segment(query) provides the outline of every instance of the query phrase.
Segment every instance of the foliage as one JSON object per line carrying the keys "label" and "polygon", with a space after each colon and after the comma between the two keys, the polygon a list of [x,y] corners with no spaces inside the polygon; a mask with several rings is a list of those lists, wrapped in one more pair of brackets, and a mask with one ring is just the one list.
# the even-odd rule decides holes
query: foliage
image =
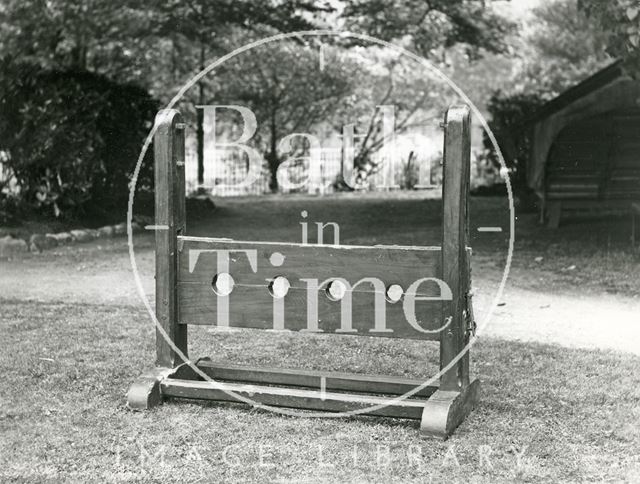
{"label": "foliage", "polygon": [[313,24],[303,15],[328,10],[324,4],[310,0],[270,0],[257,3],[250,0],[153,0],[145,2],[130,0],[77,0],[70,2],[66,0],[6,0],[0,11],[0,46],[4,53],[47,68],[62,70],[86,70],[104,75],[120,82],[135,82],[151,89],[155,96],[162,92],[164,100],[172,95],[173,83],[179,82],[200,65],[200,51],[203,47],[207,58],[218,51],[228,30],[233,27],[255,29],[265,25],[280,31],[313,28]]}
{"label": "foliage", "polygon": [[[314,15],[329,9],[324,3],[312,0],[268,0],[257,2],[250,0],[194,0],[186,2],[179,0],[153,0],[146,3],[144,8],[152,12],[153,21],[147,33],[162,53],[153,59],[157,62],[150,88],[154,95],[164,101],[168,101],[184,83],[186,77],[193,75],[210,63],[212,58],[240,46],[228,42],[232,39],[246,41],[265,36],[265,30],[270,33],[312,29],[317,27]],[[192,103],[202,104],[204,100],[196,88],[185,93],[185,99]],[[240,38],[235,34],[239,29],[248,34]],[[199,89],[204,84],[199,83]]]}
{"label": "foliage", "polygon": [[[203,68],[208,58],[218,52],[231,29],[240,27],[246,30],[254,30],[267,26],[278,31],[286,31],[315,28],[310,15],[332,10],[325,3],[312,0],[270,0],[257,3],[252,0],[191,0],[187,2],[175,0],[152,0],[148,2],[138,2],[131,0],[79,0],[72,2],[64,0],[9,0],[0,11],[0,45],[5,51],[48,68],[82,70],[103,74],[119,82],[134,82],[147,88],[155,97],[167,102],[183,83],[185,78]],[[185,96],[193,115],[193,104],[203,104],[206,96],[203,82]],[[203,127],[202,118],[197,117],[197,124],[199,168],[202,174]]]}
{"label": "foliage", "polygon": [[504,18],[498,15],[483,2],[468,0],[349,0],[346,4],[343,14],[349,28],[357,31],[361,31],[384,40],[403,43],[412,48],[425,57],[440,57],[445,50],[457,44],[466,45],[468,55],[472,58],[477,58],[483,50],[490,52],[504,52],[507,48],[505,41],[507,34],[513,29],[513,25]]}
{"label": "foliage", "polygon": [[[606,35],[597,19],[588,16],[578,8],[578,0],[552,0],[534,9],[530,28],[524,31],[521,39],[515,41],[514,45],[520,50],[520,62],[516,64],[510,84],[492,93],[487,103],[487,109],[491,119],[490,126],[496,137],[511,176],[515,191],[523,198],[527,193],[526,176],[526,166],[530,142],[525,123],[542,104],[594,73],[611,61],[606,52]],[[489,151],[489,159],[498,164],[494,147],[485,133],[484,144]]]}
{"label": "foliage", "polygon": [[251,108],[257,117],[258,131],[253,141],[266,159],[271,175],[271,187],[275,190],[278,182],[276,173],[284,158],[292,158],[309,155],[310,145],[300,137],[296,139],[292,150],[280,149],[279,144],[283,137],[295,133],[314,133],[323,144],[328,139],[342,135],[344,126],[352,124],[354,128],[354,164],[358,183],[365,183],[368,177],[379,170],[379,164],[373,161],[374,155],[383,149],[389,140],[384,137],[382,105],[394,107],[395,134],[435,122],[451,99],[443,82],[434,79],[428,71],[394,52],[376,47],[358,47],[347,51],[334,43],[325,44],[317,39],[304,39],[304,42],[282,41],[254,49],[250,54],[243,54],[225,63],[209,81],[208,91],[216,93],[209,101],[224,105],[231,101]]}
{"label": "foliage", "polygon": [[613,0],[609,1],[593,0],[578,0],[578,7],[600,24],[603,32],[607,32],[607,51],[614,57],[624,58],[631,71],[637,76],[640,72],[640,2],[636,0]]}
{"label": "foliage", "polygon": [[333,10],[323,3],[311,0],[271,0],[259,2],[248,0],[192,0],[187,2],[180,0],[156,0],[147,4],[158,14],[156,35],[180,35],[191,40],[221,44],[223,27],[243,27],[247,29],[255,29],[267,26],[277,31],[293,31],[313,28],[314,24],[307,15]]}
{"label": "foliage", "polygon": [[[156,16],[156,23],[152,35],[160,39],[169,40],[173,74],[173,82],[167,83],[166,73],[161,72],[158,78],[165,80],[158,90],[164,91],[178,80],[177,84],[181,84],[185,75],[204,69],[210,56],[215,53],[219,53],[222,47],[229,44],[225,41],[239,28],[248,31],[260,31],[266,28],[278,32],[314,29],[316,25],[309,15],[332,9],[313,0],[269,0],[258,3],[251,0],[193,0],[186,2],[179,0],[156,0],[151,4]],[[198,177],[199,184],[204,181],[204,126],[203,113],[199,109],[195,114],[192,108],[187,118],[196,117]],[[191,106],[205,104],[207,97],[206,82],[199,81],[196,88],[185,94],[185,100],[191,101]]]}
{"label": "foliage", "polygon": [[[9,155],[6,163],[13,173],[20,188],[21,201],[38,212],[55,216],[76,217],[88,214],[107,214],[114,209],[125,210],[128,193],[128,184],[145,136],[150,128],[157,105],[144,89],[131,85],[116,84],[102,76],[85,72],[45,70],[6,58],[2,61],[0,83],[0,149]],[[138,186],[147,189],[151,186],[151,163],[146,162]]]}
{"label": "foliage", "polygon": [[389,149],[394,150],[392,143],[385,135],[384,117],[385,112],[380,106],[393,106],[394,133],[399,134],[437,124],[446,108],[455,98],[446,84],[424,68],[408,58],[397,53],[375,47],[371,47],[361,53],[366,69],[357,81],[358,88],[356,93],[341,105],[336,117],[340,124],[335,124],[338,130],[347,120],[355,121],[356,149],[354,164],[357,174],[357,183],[365,183],[368,177],[380,171],[382,166],[372,160],[375,153],[387,149],[384,145],[390,142]]}
{"label": "foliage", "polygon": [[[294,140],[292,153],[283,153],[278,144],[285,136],[295,133],[311,133],[312,129],[330,119],[347,97],[355,95],[356,85],[353,80],[362,77],[363,69],[359,62],[339,56],[337,50],[322,50],[327,60],[320,68],[319,51],[315,46],[291,41],[281,41],[254,49],[249,53],[241,55],[225,63],[217,72],[213,80],[215,84],[210,90],[216,94],[209,101],[225,105],[231,101],[251,109],[256,116],[258,129],[253,141],[267,161],[271,177],[270,186],[274,190],[278,187],[277,170],[286,155],[290,158],[303,156],[311,147],[300,138]],[[233,118],[226,119],[234,123]]]}
{"label": "foliage", "polygon": [[[536,93],[519,93],[506,95],[498,90],[490,99],[486,105],[491,117],[489,125],[495,136],[509,170],[512,183],[515,191],[521,195],[526,191],[526,175],[528,154],[530,149],[530,140],[528,132],[524,123],[545,101]],[[489,150],[489,157],[496,166],[500,164],[493,145],[485,133],[484,140],[485,147]]]}
{"label": "foliage", "polygon": [[[118,83],[138,83],[163,102],[169,100],[186,79],[216,56],[252,39],[272,33],[331,26],[366,33],[411,49],[437,63],[439,68],[455,79],[481,108],[491,89],[503,89],[493,95],[491,109],[499,130],[516,123],[510,121],[527,97],[547,99],[590,74],[609,60],[604,48],[612,55],[638,55],[638,0],[550,0],[536,8],[530,29],[522,32],[522,40],[514,36],[514,24],[498,15],[491,0],[349,0],[338,2],[318,0],[152,0],[145,2],[130,0],[6,0],[0,8],[0,49],[5,53],[48,70],[101,74]],[[194,122],[199,143],[199,158],[202,163],[204,128],[193,106],[216,101],[247,103],[257,114],[259,129],[256,142],[269,162],[275,186],[275,174],[283,156],[273,146],[282,135],[314,126],[340,131],[344,123],[355,122],[358,137],[355,165],[363,177],[378,168],[370,160],[383,144],[379,105],[395,105],[397,132],[432,123],[452,97],[442,85],[387,52],[339,41],[327,41],[330,56],[345,58],[341,72],[330,67],[318,76],[318,43],[291,42],[226,67],[188,91],[179,106],[189,123]],[[72,199],[82,200],[87,187],[80,186],[66,191]],[[510,75],[501,53],[518,58]],[[71,116],[69,107],[53,99],[47,109],[59,108]],[[78,128],[78,138],[89,136],[88,123]],[[470,62],[481,57],[491,58],[489,63]],[[57,210],[47,194],[43,202]],[[520,158],[508,161],[513,166],[524,163]],[[89,115],[80,108],[78,120]],[[504,143],[511,142],[506,135],[501,135]],[[521,153],[522,147],[506,151]],[[36,116],[27,109],[25,115]]]}
{"label": "foliage", "polygon": [[[462,44],[473,58],[483,51],[504,51],[503,35],[511,26],[478,2],[465,0],[420,2],[416,0],[398,0],[394,2],[363,0],[346,2],[344,10],[337,11],[334,2],[315,0],[267,0],[260,2],[249,0],[152,0],[144,3],[131,0],[78,0],[71,2],[63,0],[7,0],[0,10],[0,46],[4,53],[51,70],[87,71],[102,74],[117,82],[134,82],[144,87],[160,100],[168,101],[187,78],[208,63],[210,58],[237,46],[230,42],[268,33],[310,29],[328,25],[350,27],[396,42],[409,43],[425,56],[438,57],[453,44]],[[357,163],[364,165],[380,144],[374,105],[384,99],[388,73],[372,77],[356,76],[364,87],[360,93],[373,94],[367,106],[353,106],[351,114],[367,124],[370,135],[362,145]],[[201,176],[203,169],[204,129],[202,119],[192,106],[221,98],[224,91],[231,96],[233,89],[211,90],[223,84],[203,81],[185,94],[180,106],[189,123],[194,122],[199,146],[198,153]],[[338,99],[353,89],[354,81],[333,75],[336,85],[326,82],[322,89],[332,97],[323,109],[327,124],[341,115]],[[296,89],[297,94],[278,99],[278,112],[282,114],[298,112],[303,99],[317,106],[323,95]],[[292,66],[275,55],[259,59],[263,70],[277,73],[277,79],[292,77],[281,69]],[[251,105],[261,116],[275,109],[268,96],[254,97]],[[403,87],[402,74],[398,73],[390,99],[399,99],[412,91]],[[268,149],[270,164],[274,170],[280,162],[273,149]],[[319,119],[315,107],[304,120],[306,124]],[[404,104],[407,113],[411,113],[422,97],[415,97],[412,104]],[[278,132],[288,132],[296,123],[286,122],[277,128]],[[309,74],[300,58],[301,65],[292,70],[298,75]],[[313,76],[306,81],[319,86],[323,76],[315,80]],[[375,80],[382,82],[381,87],[372,89]],[[235,37],[237,30],[244,32],[245,36]],[[380,23],[381,16],[389,19]]]}
{"label": "foliage", "polygon": [[153,44],[148,37],[154,22],[154,11],[132,0],[77,0],[73,1],[59,0],[6,0],[0,12],[0,44],[4,55],[11,55],[23,62],[28,62],[46,68],[57,70],[89,71],[104,74],[113,79],[124,82],[145,80],[152,75],[149,55],[153,55]]}
{"label": "foliage", "polygon": [[576,83],[593,74],[610,62],[611,58],[606,52],[606,35],[597,19],[588,16],[578,8],[578,0],[553,0],[541,4],[532,11],[532,26],[523,33],[523,37],[519,47],[521,62],[514,78],[514,91],[527,92],[539,92],[542,97],[552,98]]}

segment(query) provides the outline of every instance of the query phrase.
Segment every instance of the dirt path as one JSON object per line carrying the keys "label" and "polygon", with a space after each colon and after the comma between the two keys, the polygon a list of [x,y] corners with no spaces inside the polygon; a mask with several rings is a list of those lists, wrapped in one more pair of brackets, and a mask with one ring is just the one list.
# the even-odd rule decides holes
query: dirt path
{"label": "dirt path", "polygon": [[[478,336],[556,344],[568,347],[595,348],[627,352],[640,355],[640,300],[632,295],[608,294],[602,289],[590,288],[586,294],[583,287],[569,284],[556,284],[544,290],[532,286],[532,280],[544,278],[543,272],[513,267],[505,293],[489,324],[480,328]],[[0,298],[25,301],[56,301],[68,303],[104,305],[108,306],[141,305],[132,273],[125,239],[117,240],[66,247],[40,254],[30,254],[22,258],[10,261],[0,261]],[[481,259],[474,271],[476,319],[481,323],[495,293],[500,273],[489,261]],[[150,237],[143,237],[137,251],[137,261],[146,295],[153,296],[153,256]],[[149,324],[147,320],[138,324]]]}
{"label": "dirt path", "polygon": [[[505,305],[497,307],[487,326],[478,330],[478,335],[513,340],[555,344],[570,347],[621,351],[640,355],[640,303],[638,299],[618,295],[600,294],[594,298],[593,294],[569,293],[542,293],[517,287],[518,282],[515,278],[510,281],[502,299]],[[484,316],[490,304],[489,298],[480,295],[475,299],[477,316]]]}

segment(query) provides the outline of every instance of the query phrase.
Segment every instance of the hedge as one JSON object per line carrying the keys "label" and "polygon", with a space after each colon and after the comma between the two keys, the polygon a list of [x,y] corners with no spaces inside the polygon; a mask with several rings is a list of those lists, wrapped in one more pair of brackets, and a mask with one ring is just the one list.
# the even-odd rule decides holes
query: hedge
{"label": "hedge", "polygon": [[[5,166],[9,168],[16,180],[18,189],[9,193],[5,188],[0,199],[0,210],[4,209],[6,218],[10,215],[33,213],[41,216],[72,219],[122,217],[128,198],[129,182],[144,140],[151,127],[158,103],[140,86],[119,84],[103,76],[89,72],[44,70],[36,66],[14,62],[6,58],[0,61],[0,148]],[[138,179],[138,190],[152,190],[152,176],[151,149]]]}

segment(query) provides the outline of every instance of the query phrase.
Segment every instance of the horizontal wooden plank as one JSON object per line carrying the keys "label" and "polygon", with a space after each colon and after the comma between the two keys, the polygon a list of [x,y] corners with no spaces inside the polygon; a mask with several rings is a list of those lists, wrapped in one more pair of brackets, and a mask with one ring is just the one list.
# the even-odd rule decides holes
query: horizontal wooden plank
{"label": "horizontal wooden plank", "polygon": [[547,192],[546,198],[550,200],[598,200],[598,194],[593,192]]}
{"label": "horizontal wooden plank", "polygon": [[599,187],[599,182],[586,183],[582,183],[573,181],[562,181],[558,180],[556,181],[550,181],[548,184],[548,191],[552,191],[558,189],[570,191],[570,190],[583,191],[593,190],[597,191]]}
{"label": "horizontal wooden plank", "polygon": [[224,303],[219,303],[219,298],[208,286],[179,284],[180,324],[214,325],[241,328],[252,328],[294,331],[310,330],[313,326],[312,320],[316,320],[318,332],[380,337],[436,340],[440,337],[437,329],[441,324],[441,303],[437,301],[417,301],[414,306],[418,324],[429,333],[417,331],[407,321],[402,303],[385,304],[385,327],[391,331],[383,332],[375,331],[375,319],[374,315],[375,295],[370,293],[354,293],[352,297],[351,326],[354,330],[349,332],[342,331],[342,309],[340,301],[332,301],[323,294],[318,294],[317,309],[317,318],[308,318],[306,291],[292,288],[282,302],[282,321],[279,326],[274,317],[274,299],[265,288],[237,287],[227,299],[228,309],[228,321],[226,325],[217,310],[224,311]]}
{"label": "horizontal wooden plank", "polygon": [[640,163],[636,160],[634,166],[614,166],[611,170],[612,177],[621,176],[627,177],[635,179],[640,179]]}
{"label": "horizontal wooden plank", "polygon": [[[304,245],[268,242],[248,242],[187,237],[179,237],[179,320],[181,324],[202,324],[246,328],[256,328],[298,331],[306,330],[375,336],[423,339],[439,339],[437,329],[443,325],[440,300],[416,300],[413,305],[403,299],[393,304],[385,296],[386,288],[397,283],[405,291],[422,278],[440,278],[440,249],[436,247]],[[218,271],[228,272],[236,282],[230,295],[224,298],[213,291],[212,282]],[[342,301],[333,300],[327,293],[327,282],[341,277],[350,289]],[[434,280],[415,285],[416,296],[437,298],[444,293]],[[278,276],[284,277],[291,283],[288,292],[282,299],[273,298],[268,283]],[[220,251],[229,251],[228,266],[219,266]],[[346,309],[350,295],[351,301],[351,326],[345,322]],[[378,320],[374,316],[374,307],[378,308]],[[281,265],[274,267],[275,260],[280,259]],[[371,277],[375,282],[364,280]]]}
{"label": "horizontal wooden plank", "polygon": [[399,418],[421,419],[426,400],[409,399],[393,402],[393,397],[381,397],[300,389],[296,389],[234,383],[214,383],[203,381],[197,381],[174,379],[166,379],[161,382],[161,394],[166,397],[235,402],[242,401],[227,392],[231,391],[260,404],[270,406],[303,409],[326,412],[341,412],[358,410],[378,405],[385,405],[366,414]]}
{"label": "horizontal wooden plank", "polygon": [[603,198],[604,201],[611,202],[615,201],[628,202],[639,199],[640,192],[628,192],[609,192],[604,195]]}
{"label": "horizontal wooden plank", "polygon": [[554,168],[556,167],[549,166],[547,170],[547,179],[564,179],[588,181],[596,179],[597,180],[601,179],[600,172],[602,170],[595,170],[592,168],[587,168],[579,166],[570,168],[564,167]]}
{"label": "horizontal wooden plank", "polygon": [[601,211],[611,210],[628,211],[631,203],[631,200],[618,199],[620,200],[561,200],[562,209],[589,209]]}
{"label": "horizontal wooden plank", "polygon": [[[214,380],[222,380],[249,383],[303,387],[317,389],[324,387],[325,390],[344,391],[379,394],[402,395],[422,385],[424,381],[417,379],[413,379],[390,376],[294,369],[280,369],[234,365],[216,363],[206,360],[201,360],[197,363],[197,367]],[[438,388],[438,384],[426,386],[411,397],[430,397]],[[194,371],[192,378],[198,378]],[[185,378],[183,374],[180,378]]]}
{"label": "horizontal wooden plank", "polygon": [[599,141],[590,141],[592,142],[576,143],[554,143],[552,150],[550,154],[550,159],[555,162],[565,160],[574,159],[595,160],[600,154],[599,145]]}
{"label": "horizontal wooden plank", "polygon": [[[307,287],[300,280],[306,278],[315,278],[319,280],[343,276],[353,281],[366,277],[377,277],[388,283],[409,284],[421,277],[432,277],[440,274],[440,247],[390,246],[321,245],[256,241],[243,241],[185,236],[180,238],[179,282],[210,283],[217,264],[217,254],[212,251],[231,250],[229,268],[237,283],[264,284],[265,277],[269,278],[286,273],[292,283],[292,287],[301,288]],[[255,250],[257,270],[252,270],[246,254],[239,251]],[[281,254],[284,258],[281,267],[273,267],[271,258],[274,253]]]}

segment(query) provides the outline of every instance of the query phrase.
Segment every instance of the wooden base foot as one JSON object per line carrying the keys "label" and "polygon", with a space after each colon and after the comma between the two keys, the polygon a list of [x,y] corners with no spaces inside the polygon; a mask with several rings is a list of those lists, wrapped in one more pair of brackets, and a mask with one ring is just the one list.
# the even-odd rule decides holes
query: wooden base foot
{"label": "wooden base foot", "polygon": [[422,436],[446,439],[450,436],[455,429],[466,417],[474,407],[478,399],[480,384],[479,380],[474,380],[462,392],[452,391],[444,391],[438,390],[431,396],[425,405],[423,410],[420,428]]}
{"label": "wooden base foot", "polygon": [[137,410],[146,410],[161,404],[163,401],[160,386],[161,381],[175,373],[176,369],[170,368],[153,368],[142,374],[131,386],[127,394],[127,405],[130,409]]}

